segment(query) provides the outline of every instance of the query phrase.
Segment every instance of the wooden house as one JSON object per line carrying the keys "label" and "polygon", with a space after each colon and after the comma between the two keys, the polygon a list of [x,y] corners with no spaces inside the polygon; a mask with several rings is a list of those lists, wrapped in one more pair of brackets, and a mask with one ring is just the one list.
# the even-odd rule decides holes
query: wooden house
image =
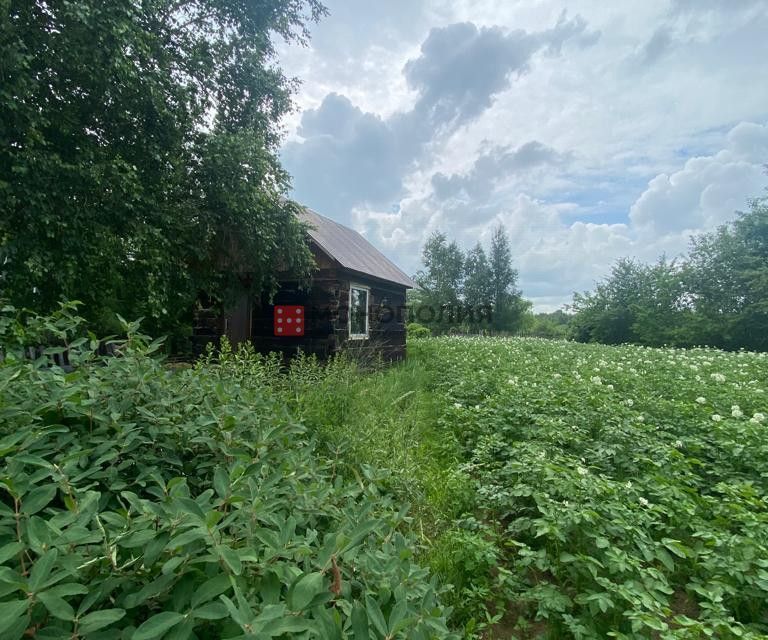
{"label": "wooden house", "polygon": [[279,290],[271,300],[265,296],[258,301],[245,294],[225,316],[217,321],[217,333],[226,335],[233,345],[249,339],[260,352],[277,351],[289,355],[302,351],[325,358],[344,348],[370,353],[377,353],[387,360],[399,360],[405,357],[406,290],[415,286],[412,280],[359,233],[309,209],[303,209],[301,220],[309,225],[307,240],[316,264],[309,288],[286,275],[280,282]]}

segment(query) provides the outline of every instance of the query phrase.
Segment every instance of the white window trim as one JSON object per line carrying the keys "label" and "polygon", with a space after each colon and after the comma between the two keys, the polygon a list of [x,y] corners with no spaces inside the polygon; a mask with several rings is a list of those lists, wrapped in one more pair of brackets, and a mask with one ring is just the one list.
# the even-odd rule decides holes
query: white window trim
{"label": "white window trim", "polygon": [[[356,340],[365,340],[369,338],[369,332],[370,328],[369,324],[370,306],[370,287],[352,282],[350,282],[348,305],[348,333],[349,339]],[[352,334],[352,289],[364,290],[366,294],[365,334]]]}

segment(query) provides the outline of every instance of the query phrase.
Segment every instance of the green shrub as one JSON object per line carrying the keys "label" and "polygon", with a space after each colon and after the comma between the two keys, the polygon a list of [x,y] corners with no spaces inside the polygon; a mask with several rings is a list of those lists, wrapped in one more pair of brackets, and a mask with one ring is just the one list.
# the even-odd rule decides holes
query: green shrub
{"label": "green shrub", "polygon": [[419,338],[428,337],[432,334],[430,328],[416,322],[412,322],[407,325],[406,329],[407,331],[407,336],[410,338]]}
{"label": "green shrub", "polygon": [[[354,482],[343,478],[266,382],[276,377],[276,360],[227,351],[217,364],[211,359],[193,368],[171,370],[151,354],[161,346],[139,335],[135,324],[125,326],[128,338],[115,344],[119,356],[102,358],[92,352],[98,344],[92,337],[76,338],[81,328],[69,307],[53,318],[18,321],[14,310],[6,308],[0,320],[0,340],[4,355],[0,371],[0,638],[11,640],[27,635],[39,638],[152,639],[278,637],[317,638],[415,638],[450,637],[436,582],[412,561],[412,543],[398,531],[406,515],[380,489],[376,471],[364,466]],[[44,336],[68,348],[75,369],[67,373],[46,358],[23,360],[21,346]]]}

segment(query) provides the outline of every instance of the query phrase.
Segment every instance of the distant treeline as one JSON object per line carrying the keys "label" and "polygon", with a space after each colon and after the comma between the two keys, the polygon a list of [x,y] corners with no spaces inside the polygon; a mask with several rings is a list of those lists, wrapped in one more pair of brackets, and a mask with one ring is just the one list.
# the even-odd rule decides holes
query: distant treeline
{"label": "distant treeline", "polygon": [[631,343],[653,346],[712,346],[724,349],[768,350],[768,196],[751,200],[748,212],[738,212],[736,219],[713,232],[693,236],[688,254],[675,260],[662,257],[651,265],[627,257],[616,262],[607,278],[597,283],[594,291],[574,294],[573,303],[563,310],[534,314],[517,285],[519,273],[514,269],[509,241],[501,226],[494,231],[488,253],[480,243],[465,253],[442,233],[436,231],[426,242],[421,255],[425,268],[414,276],[420,289],[410,293],[410,336],[451,332],[512,334],[610,344]]}
{"label": "distant treeline", "polygon": [[432,333],[493,331],[514,333],[520,331],[529,312],[530,302],[523,299],[517,286],[518,272],[513,266],[510,244],[503,227],[499,226],[493,231],[488,253],[479,242],[465,254],[455,241],[448,242],[446,235],[440,232],[433,233],[425,243],[422,253],[423,270],[419,271],[414,278],[419,287],[409,295],[411,321],[428,328]]}
{"label": "distant treeline", "polygon": [[577,341],[613,344],[629,342],[653,346],[669,345],[680,346],[708,345],[726,349],[768,350],[768,197],[752,200],[749,211],[738,213],[735,220],[713,232],[693,237],[688,255],[676,261],[662,257],[652,265],[629,259],[622,259],[614,266],[610,275],[591,292],[575,295],[571,309],[573,315],[568,324],[568,335]]}

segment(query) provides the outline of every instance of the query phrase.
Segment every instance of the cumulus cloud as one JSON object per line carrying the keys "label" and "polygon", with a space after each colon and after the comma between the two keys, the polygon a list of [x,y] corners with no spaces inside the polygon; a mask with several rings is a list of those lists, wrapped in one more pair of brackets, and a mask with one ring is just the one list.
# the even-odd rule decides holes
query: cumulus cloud
{"label": "cumulus cloud", "polygon": [[328,94],[319,109],[308,111],[304,114],[299,132],[306,140],[300,144],[288,144],[283,153],[284,161],[300,182],[300,193],[308,193],[306,198],[298,198],[322,211],[336,213],[348,209],[361,199],[371,202],[387,201],[400,191],[402,179],[403,155],[389,124],[376,115],[360,110],[345,97],[337,94]]}
{"label": "cumulus cloud", "polygon": [[741,160],[752,163],[768,163],[768,126],[747,122],[742,122],[729,131],[727,138],[728,144],[727,154],[737,160]]}
{"label": "cumulus cloud", "polygon": [[[678,171],[655,175],[630,207],[627,222],[599,223],[571,219],[578,206],[569,202],[552,202],[507,189],[508,170],[525,171],[542,164],[567,162],[567,155],[534,141],[513,149],[494,147],[479,156],[467,173],[448,176],[438,173],[431,178],[432,192],[422,197],[404,200],[399,212],[379,212],[362,208],[355,211],[355,225],[377,239],[410,271],[417,269],[419,249],[427,235],[437,228],[449,234],[467,248],[479,239],[487,242],[494,226],[503,225],[510,239],[523,290],[541,311],[554,309],[569,301],[573,292],[591,289],[596,281],[605,276],[615,260],[625,256],[651,261],[663,254],[673,257],[685,251],[692,233],[711,229],[733,218],[735,210],[744,209],[749,197],[759,195],[768,183],[763,162],[768,161],[768,125],[741,122],[722,136],[724,147],[712,154],[688,159]],[[494,180],[495,176],[505,176],[507,180]]]}
{"label": "cumulus cloud", "polygon": [[415,114],[421,122],[442,125],[456,119],[470,119],[489,106],[493,95],[508,86],[510,72],[515,71],[522,72],[527,64],[535,45],[531,36],[525,32],[517,31],[507,35],[498,27],[480,29],[472,23],[460,23],[437,29],[432,29],[421,47],[421,55],[405,64],[404,73],[409,85],[420,93],[420,97],[414,110]]}
{"label": "cumulus cloud", "polygon": [[481,27],[465,22],[432,29],[422,44],[419,55],[406,63],[402,73],[417,97],[411,109],[384,118],[357,108],[347,97],[334,93],[328,94],[318,108],[304,111],[298,131],[301,140],[292,140],[285,145],[282,155],[284,164],[294,177],[295,197],[345,221],[353,208],[363,204],[373,207],[388,206],[402,195],[403,177],[423,155],[424,150],[473,120],[490,107],[495,96],[508,88],[514,77],[526,73],[536,52],[558,55],[567,41],[574,40],[580,47],[594,42],[595,34],[588,31],[585,21],[578,16],[570,19],[563,13],[553,27],[542,31],[504,30],[498,27]]}
{"label": "cumulus cloud", "polygon": [[505,146],[494,146],[480,155],[467,173],[447,175],[439,171],[432,176],[431,181],[435,196],[439,200],[462,197],[473,200],[487,200],[501,180],[510,180],[529,170],[544,166],[555,166],[565,164],[571,155],[562,153],[537,141],[530,141],[515,149]]}
{"label": "cumulus cloud", "polygon": [[735,210],[743,210],[749,197],[759,196],[768,184],[764,163],[768,161],[768,125],[742,122],[726,133],[724,148],[711,155],[688,159],[679,171],[655,176],[630,208],[629,223],[611,224],[596,224],[579,221],[567,223],[562,214],[564,209],[527,199],[519,199],[515,205],[499,213],[492,223],[502,223],[516,240],[522,286],[541,308],[553,308],[568,300],[572,292],[591,288],[596,280],[604,276],[612,262],[624,255],[650,261],[662,254],[674,256],[686,250],[691,234],[711,229],[734,218]]}
{"label": "cumulus cloud", "polygon": [[690,158],[683,168],[670,174],[663,173],[653,178],[644,192],[630,209],[630,220],[637,229],[647,235],[653,235],[712,228],[732,218],[734,210],[744,209],[746,194],[758,195],[767,182],[762,163],[768,161],[768,127],[754,123],[741,123],[729,131],[726,140],[726,147],[715,155]]}

